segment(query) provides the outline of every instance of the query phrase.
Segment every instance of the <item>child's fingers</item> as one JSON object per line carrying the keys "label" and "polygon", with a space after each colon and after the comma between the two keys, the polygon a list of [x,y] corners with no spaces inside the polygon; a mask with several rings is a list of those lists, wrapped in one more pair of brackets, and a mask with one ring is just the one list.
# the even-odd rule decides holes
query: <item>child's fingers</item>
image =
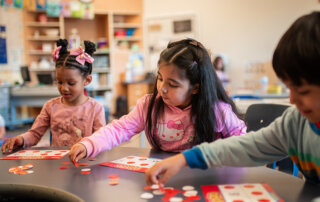
{"label": "child's fingers", "polygon": [[146,175],[146,181],[148,185],[157,184],[158,182],[159,176],[160,176],[162,171],[160,170],[162,170],[161,165],[161,163],[158,163],[154,165],[154,166],[147,170]]}

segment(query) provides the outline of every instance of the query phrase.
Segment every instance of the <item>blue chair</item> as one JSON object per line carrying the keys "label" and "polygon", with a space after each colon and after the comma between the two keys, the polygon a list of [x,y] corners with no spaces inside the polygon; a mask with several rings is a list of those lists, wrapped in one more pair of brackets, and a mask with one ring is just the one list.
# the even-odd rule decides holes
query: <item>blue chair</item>
{"label": "blue chair", "polygon": [[[268,104],[262,103],[264,104],[253,104],[249,106],[247,110],[245,115],[245,119],[247,126],[247,132],[260,130],[259,129],[267,126],[283,113],[289,106],[289,105],[272,104]],[[268,167],[270,167],[276,170],[277,164],[280,171],[288,172],[289,170],[294,176],[298,177],[299,171],[297,167],[291,160],[288,156],[287,158],[281,160],[273,163],[271,166],[269,163]]]}

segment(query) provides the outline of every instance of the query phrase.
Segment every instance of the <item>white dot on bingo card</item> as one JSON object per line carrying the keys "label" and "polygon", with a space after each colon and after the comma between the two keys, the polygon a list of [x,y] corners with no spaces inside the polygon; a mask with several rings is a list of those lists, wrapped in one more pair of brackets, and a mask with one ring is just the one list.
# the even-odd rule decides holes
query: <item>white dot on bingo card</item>
{"label": "white dot on bingo card", "polygon": [[186,185],[188,186],[183,186],[182,190],[187,191],[194,190],[194,187],[192,186]]}
{"label": "white dot on bingo card", "polygon": [[198,191],[194,190],[189,190],[191,191],[186,191],[183,195],[186,197],[192,196],[196,196],[198,193]]}
{"label": "white dot on bingo card", "polygon": [[153,194],[145,192],[146,193],[143,193],[139,196],[143,199],[152,199],[153,198]]}
{"label": "white dot on bingo card", "polygon": [[170,202],[182,202],[183,200],[183,198],[179,197],[171,197],[170,200]]}
{"label": "white dot on bingo card", "polygon": [[165,193],[159,190],[154,190],[153,193],[155,195],[163,195]]}

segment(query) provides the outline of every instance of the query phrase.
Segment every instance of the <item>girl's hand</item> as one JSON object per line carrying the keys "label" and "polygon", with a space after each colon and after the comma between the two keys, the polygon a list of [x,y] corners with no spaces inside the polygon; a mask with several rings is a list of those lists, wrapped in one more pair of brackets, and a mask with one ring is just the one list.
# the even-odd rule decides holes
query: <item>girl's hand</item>
{"label": "girl's hand", "polygon": [[[185,158],[183,154],[179,154],[172,157],[163,160],[147,170],[146,175],[146,181],[148,185],[156,184],[159,183],[163,185],[173,176],[179,172],[183,167],[187,166],[187,163]],[[161,179],[160,175],[162,175]]]}
{"label": "girl's hand", "polygon": [[16,136],[18,137],[10,138],[9,138],[5,144],[1,147],[1,149],[3,153],[7,153],[6,152],[7,149],[9,153],[12,152],[13,149],[16,149],[23,146],[24,140],[22,136]]}
{"label": "girl's hand", "polygon": [[76,143],[78,144],[73,145],[70,151],[69,156],[70,160],[75,163],[79,161],[81,159],[85,157],[86,157],[87,153],[87,151],[84,145],[80,143]]}

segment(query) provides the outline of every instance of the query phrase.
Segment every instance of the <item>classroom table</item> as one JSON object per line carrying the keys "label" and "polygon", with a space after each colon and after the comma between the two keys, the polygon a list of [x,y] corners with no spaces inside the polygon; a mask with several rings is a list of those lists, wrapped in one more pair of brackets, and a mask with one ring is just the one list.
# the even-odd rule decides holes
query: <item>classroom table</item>
{"label": "classroom table", "polygon": [[[77,195],[85,201],[92,202],[109,201],[113,202],[128,201],[161,201],[161,196],[157,196],[149,200],[141,199],[140,196],[144,191],[145,181],[145,174],[142,173],[102,166],[98,164],[108,161],[119,159],[131,155],[136,155],[161,159],[172,155],[172,153],[161,152],[143,148],[117,147],[109,151],[102,152],[97,156],[95,161],[82,160],[81,162],[88,162],[89,166],[80,166],[77,168],[73,165],[69,165],[69,169],[60,170],[61,163],[69,160],[67,156],[57,160],[0,160],[0,183],[18,183],[40,185],[61,189]],[[319,196],[320,185],[311,184],[291,175],[264,167],[253,167],[249,168],[245,167],[240,168],[230,167],[224,167],[220,168],[211,168],[205,171],[197,169],[184,168],[180,173],[172,178],[166,185],[181,190],[184,185],[192,185],[198,190],[201,197],[201,201],[205,201],[200,186],[203,185],[222,184],[245,183],[267,183],[284,201],[309,201]],[[33,173],[26,175],[16,175],[8,172],[8,169],[13,166],[24,165],[28,163],[34,163]],[[117,174],[120,178],[118,185],[112,186],[108,184],[110,174]],[[91,174],[87,175],[82,175],[80,170],[85,167],[91,168]],[[48,148],[36,148],[39,149],[50,149]],[[4,156],[1,152],[0,157]]]}

